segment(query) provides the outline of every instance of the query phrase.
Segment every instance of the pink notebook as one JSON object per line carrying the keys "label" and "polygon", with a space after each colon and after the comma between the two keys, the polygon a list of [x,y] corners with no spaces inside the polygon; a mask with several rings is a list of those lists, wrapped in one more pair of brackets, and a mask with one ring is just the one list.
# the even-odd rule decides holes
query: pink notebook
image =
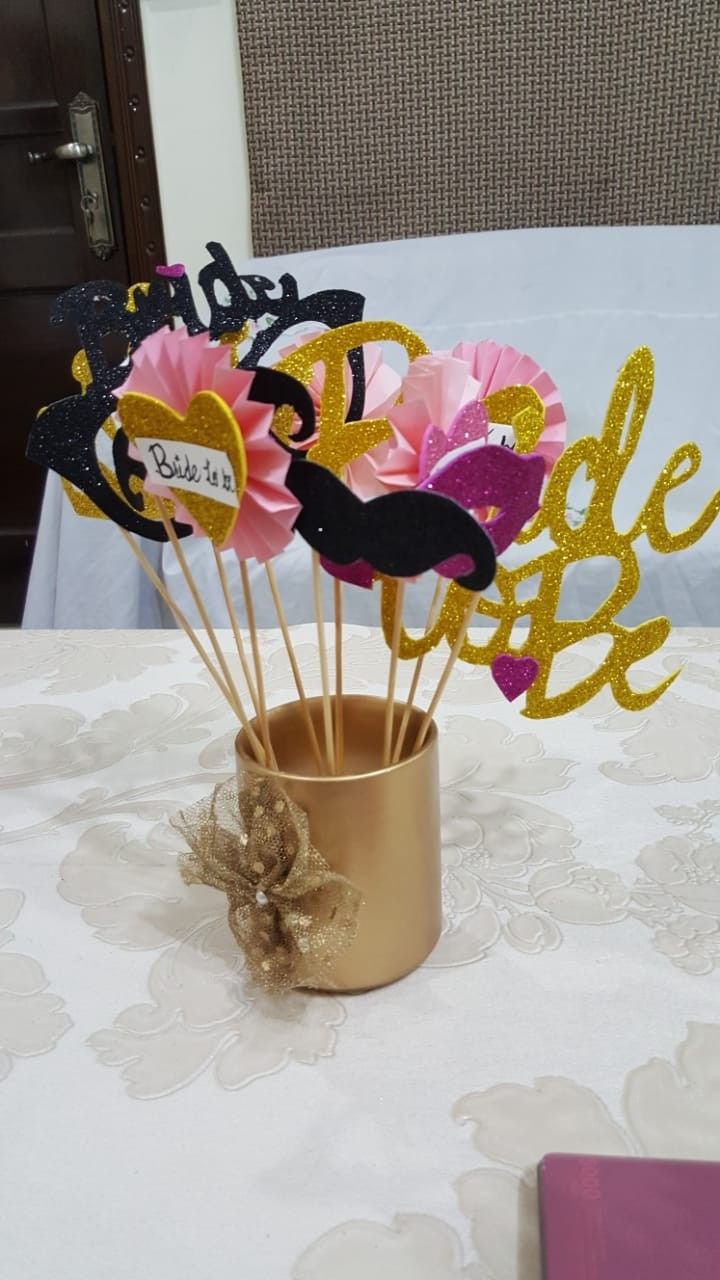
{"label": "pink notebook", "polygon": [[539,1184],[543,1247],[544,1280],[720,1280],[720,1163],[549,1154],[539,1165]]}

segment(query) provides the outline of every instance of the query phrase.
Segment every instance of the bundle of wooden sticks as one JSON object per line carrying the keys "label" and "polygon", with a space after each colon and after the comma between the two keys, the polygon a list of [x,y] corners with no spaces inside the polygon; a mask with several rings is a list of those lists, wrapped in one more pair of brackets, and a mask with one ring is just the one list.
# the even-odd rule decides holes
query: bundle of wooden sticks
{"label": "bundle of wooden sticks", "polygon": [[[196,581],[169,516],[159,502],[160,518],[206,635],[193,626],[151,564],[132,533],[121,531],[140,565],[191,644],[243,729],[258,763],[275,770],[278,766],[272,744],[261,654],[247,561],[239,560],[246,631],[250,649],[250,661],[220,551],[213,545],[214,562],[247,694],[242,693],[210,619]],[[323,714],[323,732],[320,740],[309,709],[308,698],[284,610],[273,563],[268,559],[264,567],[277,619],[318,775],[343,775],[343,742],[343,582],[333,577],[334,672],[330,673],[322,584],[322,570],[318,553],[311,552],[312,593],[317,639]],[[407,740],[407,731],[424,664],[424,653],[416,658],[397,733],[393,738],[394,714],[405,586],[400,580],[396,591],[385,700],[382,764],[385,768],[418,751],[425,741],[436,710],[463,645],[480,593],[469,593],[465,617],[443,667],[414,740]],[[447,581],[438,577],[427,617],[427,629],[436,621]]]}

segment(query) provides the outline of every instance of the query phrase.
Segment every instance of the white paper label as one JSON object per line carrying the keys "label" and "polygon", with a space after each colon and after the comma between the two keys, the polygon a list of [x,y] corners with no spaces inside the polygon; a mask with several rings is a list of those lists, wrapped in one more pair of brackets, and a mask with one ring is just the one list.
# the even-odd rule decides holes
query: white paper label
{"label": "white paper label", "polygon": [[235,508],[239,507],[234,470],[227,456],[223,451],[196,444],[145,437],[136,439],[135,442],[151,481],[164,486],[187,491]]}
{"label": "white paper label", "polygon": [[512,426],[489,422],[488,427],[488,432],[487,443],[499,445],[511,448],[515,448],[515,438]]}

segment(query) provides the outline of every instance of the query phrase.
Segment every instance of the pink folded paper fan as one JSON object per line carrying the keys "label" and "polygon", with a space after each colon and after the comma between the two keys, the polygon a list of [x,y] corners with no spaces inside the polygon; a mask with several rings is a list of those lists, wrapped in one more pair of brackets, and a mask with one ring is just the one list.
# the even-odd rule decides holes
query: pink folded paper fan
{"label": "pink folded paper fan", "polygon": [[[263,563],[277,554],[291,542],[299,505],[284,485],[290,457],[270,433],[273,411],[271,407],[247,399],[255,372],[232,367],[229,345],[211,345],[207,333],[189,336],[185,330],[162,329],[146,338],[135,352],[129,377],[116,393],[119,400],[128,393],[152,397],[184,417],[194,397],[201,392],[213,392],[228,406],[240,432],[246,472],[237,517],[221,549],[233,549],[241,561],[252,557]],[[144,485],[145,490],[174,502],[176,519],[191,526],[195,534],[201,536],[206,532],[174,492],[147,476]],[[204,432],[204,444],[213,444]]]}
{"label": "pink folded paper fan", "polygon": [[[376,484],[388,489],[404,489],[422,483],[444,454],[472,441],[513,444],[510,428],[494,426],[482,404],[486,396],[513,386],[530,386],[544,404],[544,426],[532,450],[543,457],[547,475],[564,447],[566,431],[566,418],[557,387],[548,374],[531,358],[513,348],[488,341],[476,343],[460,343],[451,351],[440,351],[421,356],[412,362],[402,382],[401,399],[388,413],[395,439],[373,450],[363,461],[373,469]],[[471,414],[470,405],[479,407]]]}

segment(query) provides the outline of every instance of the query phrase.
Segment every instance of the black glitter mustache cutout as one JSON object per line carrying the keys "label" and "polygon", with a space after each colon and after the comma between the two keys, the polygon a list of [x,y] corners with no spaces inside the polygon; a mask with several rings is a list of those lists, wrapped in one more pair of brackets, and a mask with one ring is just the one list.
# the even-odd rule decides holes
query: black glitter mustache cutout
{"label": "black glitter mustache cutout", "polygon": [[363,559],[376,571],[389,577],[412,578],[458,555],[468,556],[474,564],[473,571],[455,579],[461,587],[474,592],[484,591],[495,578],[496,558],[493,544],[478,522],[454,501],[436,494],[413,490],[387,494],[364,502],[329,470],[295,454],[288,470],[286,485],[303,507],[294,527],[311,547],[323,557],[343,566]]}

